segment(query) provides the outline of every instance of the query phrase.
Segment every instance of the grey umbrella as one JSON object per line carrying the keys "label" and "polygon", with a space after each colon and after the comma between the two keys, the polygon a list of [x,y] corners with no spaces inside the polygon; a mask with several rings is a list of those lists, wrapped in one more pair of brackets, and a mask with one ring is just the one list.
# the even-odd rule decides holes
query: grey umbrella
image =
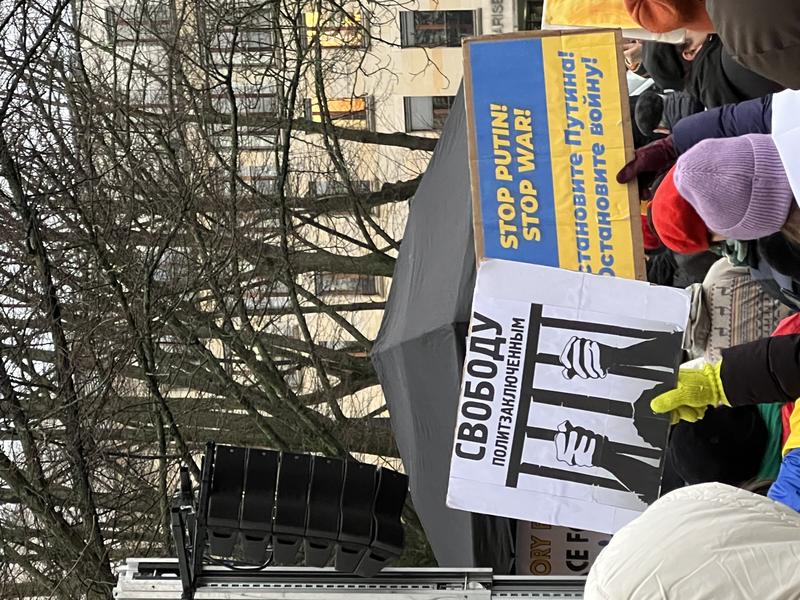
{"label": "grey umbrella", "polygon": [[385,313],[372,356],[388,404],[393,431],[410,480],[411,495],[440,567],[486,566],[503,574],[509,571],[514,556],[511,529],[509,520],[448,509],[445,505],[447,482],[473,288],[476,279],[467,148],[466,119],[462,92],[459,91],[429,165],[411,204],[411,211],[395,269]]}

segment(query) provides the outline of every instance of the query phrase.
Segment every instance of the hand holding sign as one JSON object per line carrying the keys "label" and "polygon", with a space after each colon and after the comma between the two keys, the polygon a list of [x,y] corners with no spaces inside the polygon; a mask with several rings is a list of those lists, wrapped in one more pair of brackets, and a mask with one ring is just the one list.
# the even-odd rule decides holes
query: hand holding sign
{"label": "hand holding sign", "polygon": [[671,134],[635,150],[634,158],[626,164],[619,172],[616,177],[617,183],[625,183],[635,180],[638,175],[648,173],[655,175],[667,170],[674,165],[678,157]]}
{"label": "hand holding sign", "polygon": [[576,375],[582,379],[598,379],[605,378],[608,372],[601,364],[601,347],[597,342],[583,338],[572,336],[568,342],[561,354],[559,359],[564,369],[562,373],[565,379],[570,379]]}
{"label": "hand holding sign", "polygon": [[556,459],[573,466],[590,467],[594,466],[593,460],[599,436],[595,433],[580,427],[575,427],[568,421],[564,421],[558,426],[556,435],[554,440],[556,448]]}

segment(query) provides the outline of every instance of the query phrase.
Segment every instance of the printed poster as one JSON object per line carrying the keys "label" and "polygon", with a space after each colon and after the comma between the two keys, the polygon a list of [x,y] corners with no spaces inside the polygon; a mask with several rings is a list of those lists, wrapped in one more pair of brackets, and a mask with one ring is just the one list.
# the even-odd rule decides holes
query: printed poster
{"label": "printed poster", "polygon": [[525,521],[518,521],[516,540],[516,574],[530,576],[586,576],[601,551],[611,539],[611,535],[596,532]]}
{"label": "printed poster", "polygon": [[689,311],[689,294],[684,290],[509,261],[487,260],[480,265],[475,290],[450,471],[447,505],[453,508],[612,534],[639,514],[659,496],[669,418],[651,413],[650,400],[675,386],[681,354],[681,342]]}
{"label": "printed poster", "polygon": [[627,87],[618,31],[540,32],[476,38],[464,42],[465,82],[471,180],[478,259],[497,258],[633,279],[645,276],[636,185],[617,184],[615,175],[633,154]]}

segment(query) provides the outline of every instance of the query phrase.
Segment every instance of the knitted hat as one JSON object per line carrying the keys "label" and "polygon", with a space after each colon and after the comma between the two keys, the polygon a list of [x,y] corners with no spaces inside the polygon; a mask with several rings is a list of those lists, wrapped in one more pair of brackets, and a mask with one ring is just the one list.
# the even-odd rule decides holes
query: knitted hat
{"label": "knitted hat", "polygon": [[792,191],[779,154],[770,134],[750,134],[731,138],[708,139],[700,142],[679,158],[674,168],[674,180],[677,190],[695,209],[710,231],[734,240],[751,240],[761,238],[779,231],[785,222],[794,200]]}
{"label": "knitted hat", "polygon": [[651,32],[662,33],[683,28],[703,32],[710,32],[716,30],[705,9],[705,0],[625,0],[625,6],[632,18],[643,28]]}
{"label": "knitted hat", "polygon": [[634,120],[637,127],[644,135],[652,135],[655,129],[659,127],[663,119],[664,101],[658,93],[649,90],[644,92],[640,95],[635,107]]}
{"label": "knitted hat", "polygon": [[653,223],[660,240],[670,249],[681,254],[692,254],[704,251],[709,248],[709,232],[704,223],[695,210],[680,194],[675,186],[674,179],[675,167],[672,167],[660,184],[656,192],[651,205]]}

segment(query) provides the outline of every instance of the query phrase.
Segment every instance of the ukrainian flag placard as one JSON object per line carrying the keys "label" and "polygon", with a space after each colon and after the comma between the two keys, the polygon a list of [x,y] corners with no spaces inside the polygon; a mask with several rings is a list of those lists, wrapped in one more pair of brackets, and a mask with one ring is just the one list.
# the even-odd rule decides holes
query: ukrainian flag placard
{"label": "ukrainian flag placard", "polygon": [[465,76],[471,174],[478,258],[496,258],[559,267],[577,271],[629,278],[643,278],[644,268],[638,201],[635,186],[616,184],[615,175],[632,155],[632,135],[621,51],[621,34],[617,31],[586,32],[543,32],[476,38],[464,42]]}

